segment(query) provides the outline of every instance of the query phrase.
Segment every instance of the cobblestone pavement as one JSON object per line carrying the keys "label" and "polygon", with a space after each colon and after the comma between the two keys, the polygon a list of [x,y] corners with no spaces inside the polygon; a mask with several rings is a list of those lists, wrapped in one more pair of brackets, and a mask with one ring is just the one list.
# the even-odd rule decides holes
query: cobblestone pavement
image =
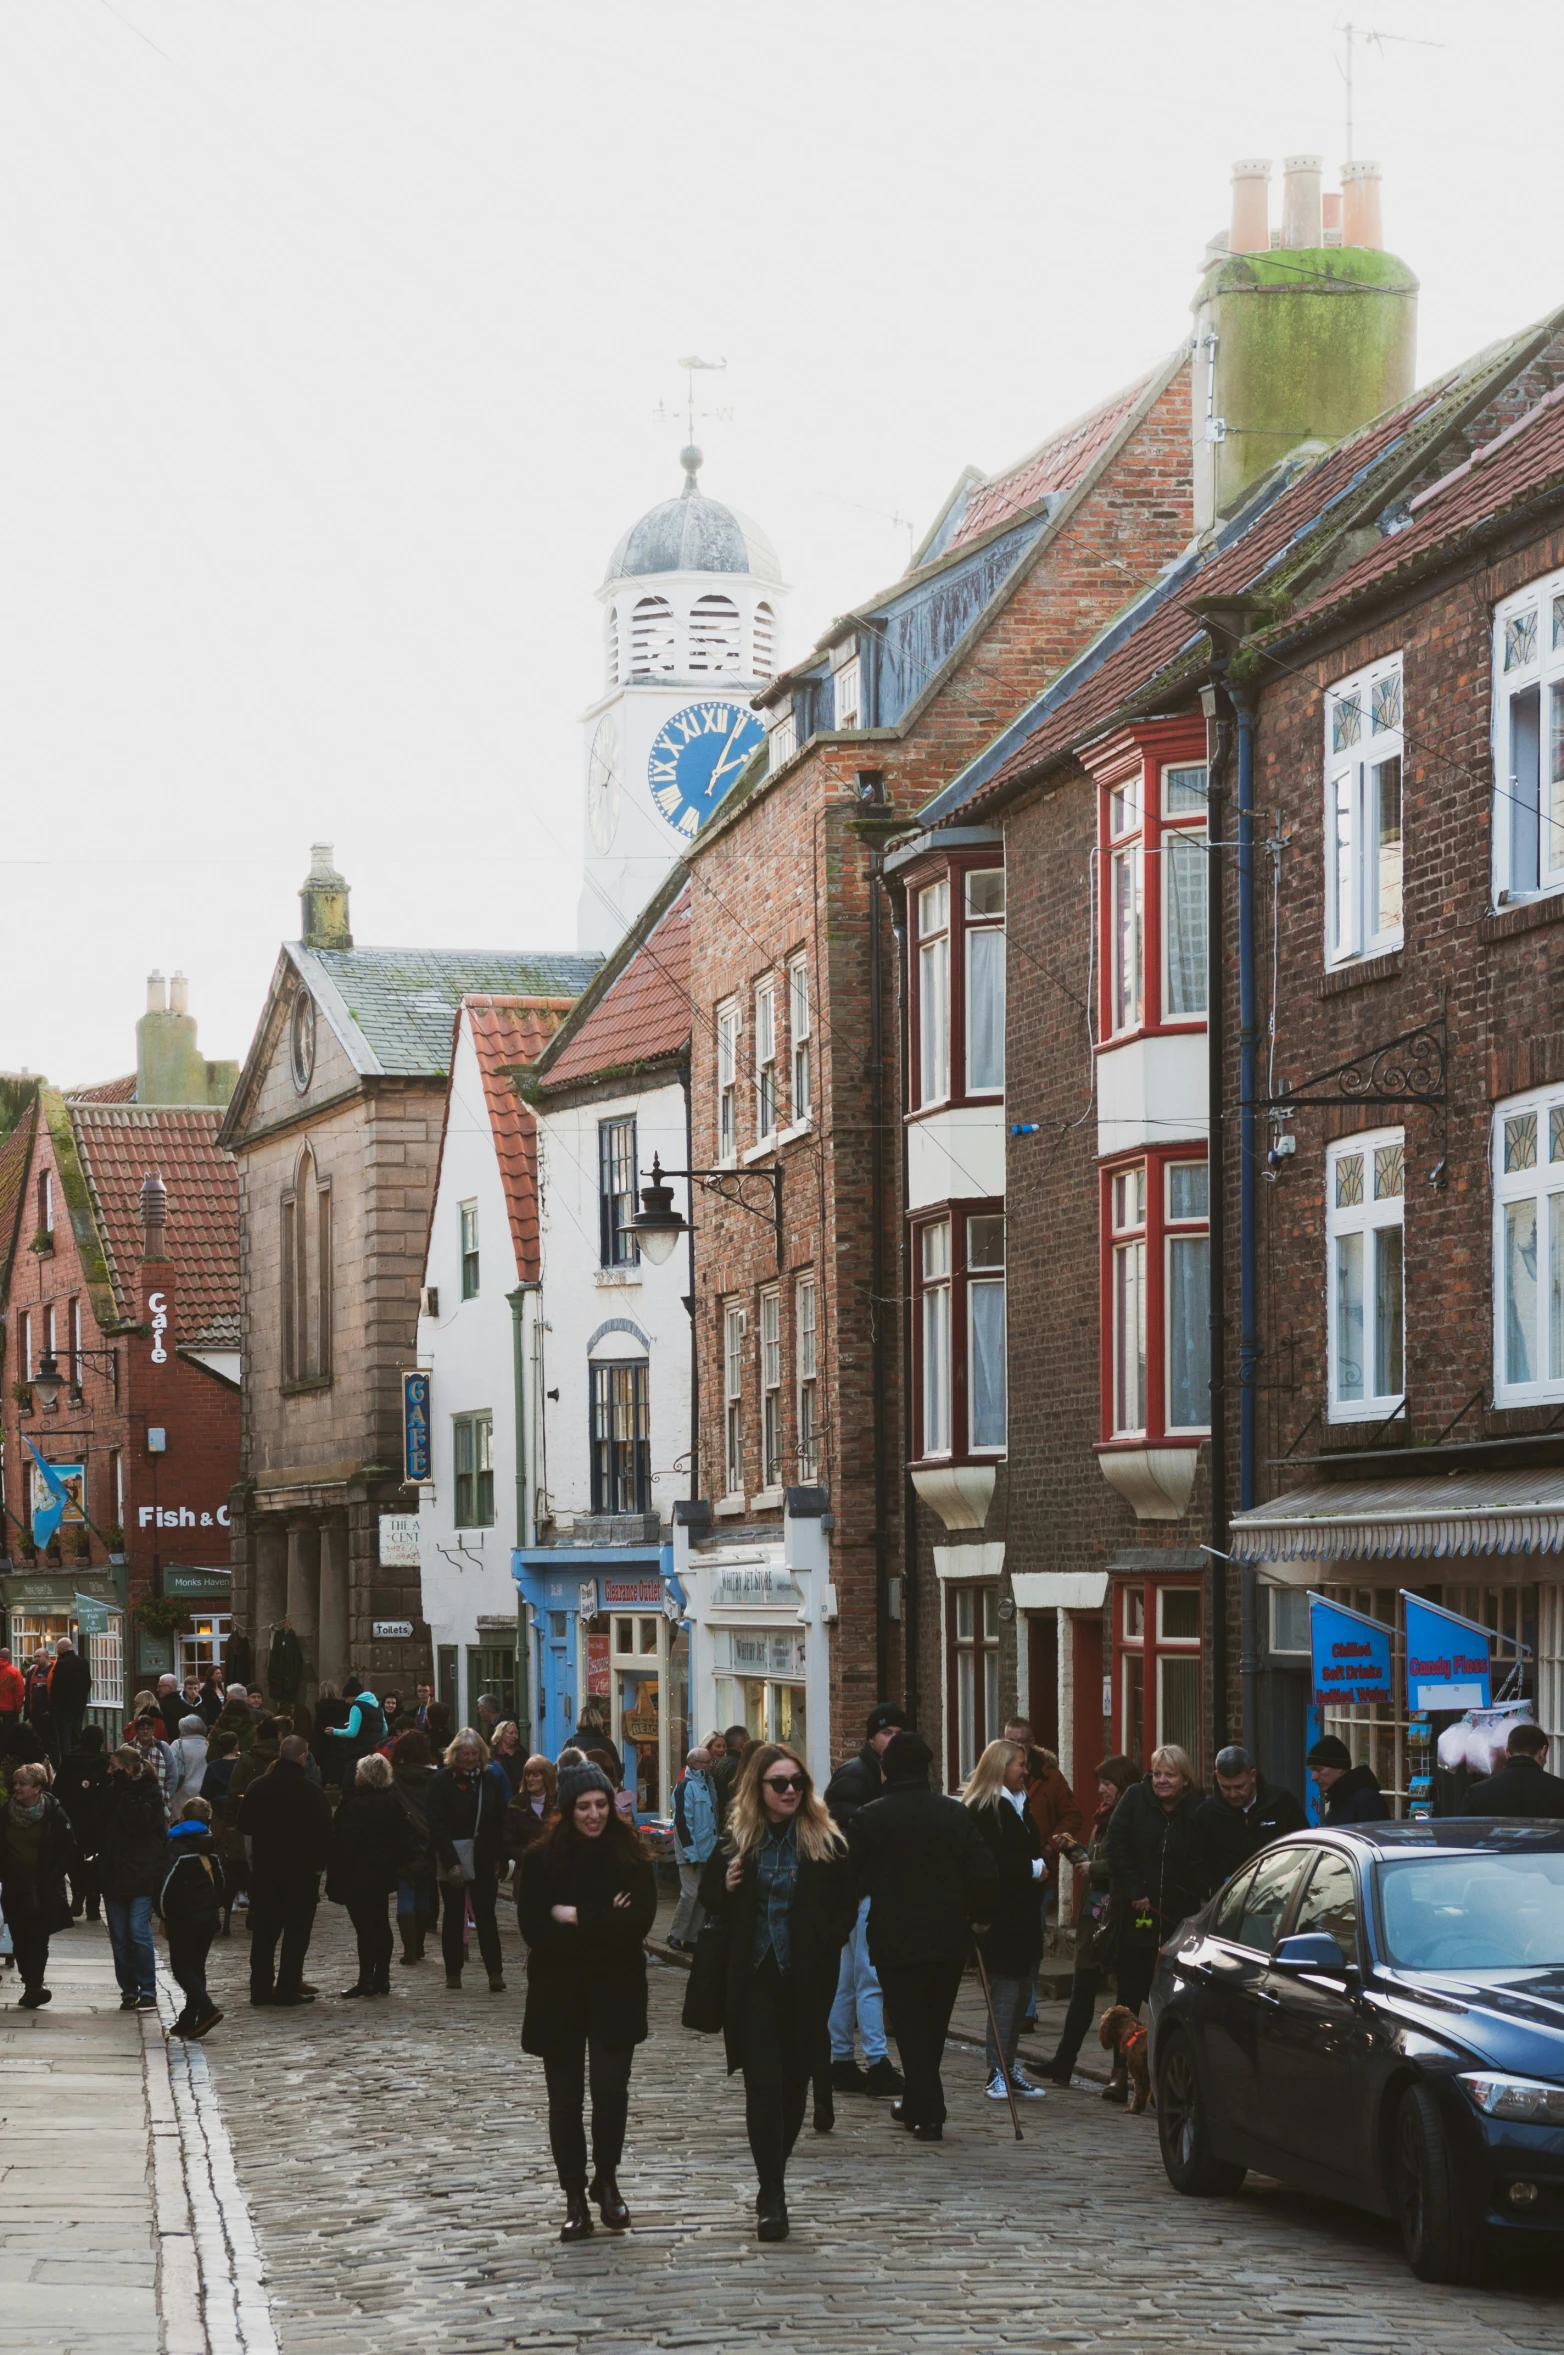
{"label": "cobblestone pavement", "polygon": [[509,1992],[491,1997],[479,1970],[448,1994],[438,1960],[394,1971],[390,2002],[337,2001],[354,1974],[342,1915],[323,1904],[307,1970],[322,2000],[288,2013],[249,2010],[244,2000],[244,1936],[214,1948],[213,1986],[228,2016],[204,2048],[257,2232],[281,2355],[475,2355],[512,2349],[615,2355],[706,2347],[728,2355],[908,2355],[911,2350],[1156,2350],[1156,2355],[1284,2349],[1322,2355],[1372,2347],[1419,2355],[1564,2355],[1564,2286],[1536,2266],[1473,2298],[1415,2282],[1389,2226],[1264,2183],[1227,2202],[1182,2201],[1165,2185],[1151,2116],[1136,2121],[1082,2088],[1028,2105],[1018,2146],[1004,2107],[985,2100],[979,2056],[951,2055],[952,2117],[942,2146],[919,2146],[893,2126],[886,2103],[845,2099],[833,2136],[804,2135],[789,2180],[792,2240],[771,2248],[754,2241],[740,2084],[724,2079],[718,2040],[688,2036],[677,2023],[684,1974],[653,1967],[651,2039],[637,2055],[623,2184],[637,2229],[566,2249],[556,2239],[562,2209],[547,2151],[541,2068],[518,2048],[525,1966],[512,1915],[502,1908]]}

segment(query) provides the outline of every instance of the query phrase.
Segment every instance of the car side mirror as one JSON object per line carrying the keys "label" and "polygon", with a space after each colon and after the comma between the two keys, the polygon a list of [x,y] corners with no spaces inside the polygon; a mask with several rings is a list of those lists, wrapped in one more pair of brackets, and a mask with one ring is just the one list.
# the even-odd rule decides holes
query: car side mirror
{"label": "car side mirror", "polygon": [[1352,1969],[1337,1939],[1324,1932],[1289,1936],[1280,1942],[1274,1957],[1274,1968],[1290,1972],[1325,1972],[1344,1976]]}

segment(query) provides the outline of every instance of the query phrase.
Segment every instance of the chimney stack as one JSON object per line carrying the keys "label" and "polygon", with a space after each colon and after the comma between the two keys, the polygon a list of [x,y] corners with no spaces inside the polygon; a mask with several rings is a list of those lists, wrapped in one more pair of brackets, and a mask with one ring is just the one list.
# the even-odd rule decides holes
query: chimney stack
{"label": "chimney stack", "polygon": [[1381,167],[1376,161],[1344,163],[1342,169],[1343,197],[1342,242],[1344,247],[1383,251],[1383,236],[1381,202]]}
{"label": "chimney stack", "polygon": [[188,1011],[188,981],[184,973],[176,971],[169,984],[169,1012],[178,1015],[185,1015]]}
{"label": "chimney stack", "polygon": [[1235,253],[1268,251],[1270,244],[1268,205],[1271,167],[1268,158],[1236,161],[1232,169],[1232,204],[1230,250]]}
{"label": "chimney stack", "polygon": [[146,1012],[150,1014],[164,1013],[167,1009],[164,977],[159,970],[154,970],[147,978]]}
{"label": "chimney stack", "polygon": [[140,1192],[140,1204],[144,1233],[143,1261],[148,1262],[162,1261],[166,1256],[165,1235],[167,1200],[166,1189],[160,1177],[154,1173],[144,1179]]}
{"label": "chimney stack", "polygon": [[318,951],[347,950],[354,946],[349,921],[349,893],[345,878],[333,866],[333,846],[326,842],[311,845],[311,868],[300,893],[302,946]]}
{"label": "chimney stack", "polygon": [[1283,164],[1284,180],[1281,243],[1283,248],[1293,250],[1318,249],[1323,243],[1322,189],[1323,156],[1302,154],[1285,158]]}

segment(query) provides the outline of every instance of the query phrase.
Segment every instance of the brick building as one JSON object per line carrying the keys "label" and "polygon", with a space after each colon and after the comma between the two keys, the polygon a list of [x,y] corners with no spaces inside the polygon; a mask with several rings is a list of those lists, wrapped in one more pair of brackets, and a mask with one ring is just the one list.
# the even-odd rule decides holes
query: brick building
{"label": "brick building", "polygon": [[303,1698],[350,1670],[407,1684],[430,1671],[416,1548],[382,1527],[382,1517],[417,1514],[417,1492],[403,1483],[402,1373],[414,1367],[430,1210],[456,1010],[467,993],[569,1002],[596,968],[597,956],[356,948],[348,925],[348,888],[331,864],[330,846],[317,844],[301,898],[303,938],[282,947],[259,1025],[234,1093],[220,1140],[238,1163],[244,1367],[243,1455],[233,1509],[234,1609],[264,1667],[277,1629],[289,1626],[303,1645]]}
{"label": "brick building", "polygon": [[[235,1067],[201,1059],[181,975],[169,986],[154,975],[139,1030],[136,1074],[68,1095],[40,1085],[0,1156],[0,1234],[5,1252],[3,1449],[6,1547],[0,1582],[13,1647],[32,1647],[68,1633],[81,1637],[94,1674],[93,1705],[116,1730],[131,1692],[166,1668],[186,1674],[223,1655],[229,1623],[229,1499],[239,1451],[238,1210],[235,1170],[217,1140]],[[32,1510],[45,1501],[31,1450],[63,1475],[72,1494],[56,1543],[40,1556],[32,1543]],[[146,1603],[157,1625],[137,1620],[136,1605]]]}

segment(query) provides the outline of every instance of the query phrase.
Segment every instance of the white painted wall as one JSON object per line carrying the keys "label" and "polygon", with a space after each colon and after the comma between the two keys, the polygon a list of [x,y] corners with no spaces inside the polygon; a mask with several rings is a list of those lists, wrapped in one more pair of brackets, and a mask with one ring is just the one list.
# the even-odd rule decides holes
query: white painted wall
{"label": "white painted wall", "polygon": [[[430,1235],[424,1283],[438,1290],[439,1315],[418,1320],[419,1363],[431,1369],[431,1425],[434,1485],[421,1494],[419,1519],[423,1611],[435,1642],[462,1646],[462,1695],[465,1700],[465,1647],[479,1642],[478,1617],[515,1620],[516,1598],[510,1563],[511,1548],[518,1542],[512,1312],[507,1296],[518,1284],[518,1269],[480,1069],[464,1013],[451,1074],[447,1129]],[[452,1416],[488,1409],[493,1415],[494,1525],[483,1531],[456,1529]],[[480,1266],[477,1297],[462,1301],[460,1203],[477,1201]]]}
{"label": "white painted wall", "polygon": [[[682,1169],[687,1162],[684,1092],[676,1082],[607,1099],[543,1108],[538,1123],[543,1278],[540,1345],[543,1432],[542,1505],[562,1532],[591,1511],[589,1364],[592,1359],[646,1357],[650,1366],[652,1506],[666,1525],[675,1501],[690,1495],[687,1460],[690,1423],[690,1322],[683,1298],[691,1289],[688,1247],[683,1239],[661,1268],[643,1260],[628,1269],[606,1269],[601,1266],[599,1208],[599,1123],[632,1115],[638,1120],[637,1159],[644,1174],[657,1154],[666,1166]],[[688,1187],[674,1182],[675,1207],[688,1218]],[[642,1334],[600,1331],[612,1319],[625,1319]]]}

